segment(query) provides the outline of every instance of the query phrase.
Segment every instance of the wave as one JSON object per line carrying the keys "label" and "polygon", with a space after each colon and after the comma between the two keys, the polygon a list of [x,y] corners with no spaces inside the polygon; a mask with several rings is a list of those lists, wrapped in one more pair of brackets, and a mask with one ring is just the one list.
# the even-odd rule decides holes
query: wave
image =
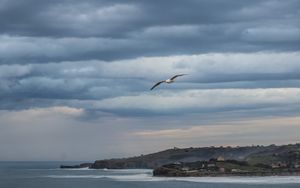
{"label": "wave", "polygon": [[286,184],[295,183],[299,184],[300,182],[300,177],[298,176],[270,176],[266,177],[196,177],[178,178],[174,178],[174,180],[181,181],[197,182],[208,183],[229,183],[248,184]]}
{"label": "wave", "polygon": [[113,172],[128,173],[142,173],[140,174],[147,173],[151,173],[152,175],[153,170],[151,169],[99,169],[102,170],[109,172]]}
{"label": "wave", "polygon": [[95,169],[91,169],[87,167],[82,167],[84,168],[60,168],[60,170],[72,171],[85,170],[93,170]]}
{"label": "wave", "polygon": [[26,169],[26,170],[39,171],[59,171],[64,170],[68,171],[75,170],[95,170],[93,169],[89,169],[88,167],[85,167],[81,168],[42,168],[38,169],[40,168],[32,169],[34,168],[30,169]]}
{"label": "wave", "polygon": [[225,183],[248,184],[288,184],[292,183],[296,184],[300,184],[300,177],[298,176],[280,176],[258,177],[153,177],[151,174],[147,173],[141,173],[141,174],[119,175],[51,175],[46,177],[53,178],[94,178],[109,179],[117,181],[135,181],[139,182],[144,181],[183,181],[188,182],[209,183]]}
{"label": "wave", "polygon": [[104,178],[111,179],[119,181],[155,181],[155,178],[152,177],[152,175],[146,174],[136,174],[132,175],[49,175],[45,177],[54,178]]}

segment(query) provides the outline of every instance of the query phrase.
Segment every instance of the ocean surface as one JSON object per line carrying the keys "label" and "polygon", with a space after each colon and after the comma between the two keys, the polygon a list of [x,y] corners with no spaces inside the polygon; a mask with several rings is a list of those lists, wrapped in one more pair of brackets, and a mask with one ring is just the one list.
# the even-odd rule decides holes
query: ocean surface
{"label": "ocean surface", "polygon": [[0,188],[155,188],[236,188],[300,188],[300,177],[293,176],[281,177],[209,177],[164,178],[162,177],[152,177],[152,170],[143,169],[121,170],[111,170],[103,169],[99,170],[83,169],[59,169],[60,164],[69,165],[73,165],[81,162],[0,162]]}

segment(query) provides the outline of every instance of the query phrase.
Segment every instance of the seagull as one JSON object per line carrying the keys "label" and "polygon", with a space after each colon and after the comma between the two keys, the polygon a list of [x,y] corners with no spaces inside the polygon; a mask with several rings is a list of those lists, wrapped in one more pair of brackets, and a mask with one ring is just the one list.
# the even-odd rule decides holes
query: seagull
{"label": "seagull", "polygon": [[169,79],[158,82],[149,90],[152,90],[156,87],[162,83],[168,83],[169,84],[174,82],[175,78],[186,75],[187,74],[180,74],[176,75]]}

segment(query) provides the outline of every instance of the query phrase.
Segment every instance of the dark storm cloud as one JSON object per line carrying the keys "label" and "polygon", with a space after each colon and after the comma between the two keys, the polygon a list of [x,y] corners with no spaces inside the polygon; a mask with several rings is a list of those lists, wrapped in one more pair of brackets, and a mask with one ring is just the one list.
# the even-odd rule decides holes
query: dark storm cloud
{"label": "dark storm cloud", "polygon": [[[103,36],[102,32],[108,29],[107,36],[123,36],[128,31],[136,31],[147,27],[167,25],[187,25],[193,24],[198,25],[230,23],[241,22],[245,21],[266,22],[274,19],[281,21],[289,21],[297,18],[298,14],[299,2],[293,0],[289,0],[284,2],[271,0],[272,1],[243,1],[237,2],[233,0],[225,1],[221,0],[213,1],[206,0],[198,1],[191,0],[185,1],[171,0],[164,0],[159,2],[147,1],[97,1],[89,0],[84,2],[80,1],[38,1],[34,0],[26,1],[6,1],[2,1],[1,14],[1,29],[3,33],[9,33],[14,32],[21,35],[56,36]],[[85,28],[82,24],[89,24],[90,28]],[[114,25],[118,28],[109,27]]]}
{"label": "dark storm cloud", "polygon": [[12,1],[2,0],[0,11],[0,31],[1,35],[0,54],[1,63],[25,63],[29,62],[38,63],[53,61],[97,59],[106,60],[133,58],[141,56],[156,56],[178,54],[187,54],[213,52],[245,52],[266,50],[289,51],[299,50],[299,14],[300,2],[295,0],[281,1],[272,0],[268,1],[196,1],[192,0],[186,1],[84,1]]}

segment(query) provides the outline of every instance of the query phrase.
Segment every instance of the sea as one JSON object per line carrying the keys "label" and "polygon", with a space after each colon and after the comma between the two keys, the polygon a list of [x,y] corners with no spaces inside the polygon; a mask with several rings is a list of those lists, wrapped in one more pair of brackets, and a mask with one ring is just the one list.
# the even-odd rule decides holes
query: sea
{"label": "sea", "polygon": [[78,169],[59,169],[60,164],[69,165],[79,164],[81,162],[63,162],[0,162],[0,188],[300,188],[300,177],[294,176],[287,176],[283,177],[279,176],[265,177],[180,177],[176,178],[154,177],[152,175],[152,170],[146,169],[122,169],[118,170],[104,169],[90,169],[86,168]]}

